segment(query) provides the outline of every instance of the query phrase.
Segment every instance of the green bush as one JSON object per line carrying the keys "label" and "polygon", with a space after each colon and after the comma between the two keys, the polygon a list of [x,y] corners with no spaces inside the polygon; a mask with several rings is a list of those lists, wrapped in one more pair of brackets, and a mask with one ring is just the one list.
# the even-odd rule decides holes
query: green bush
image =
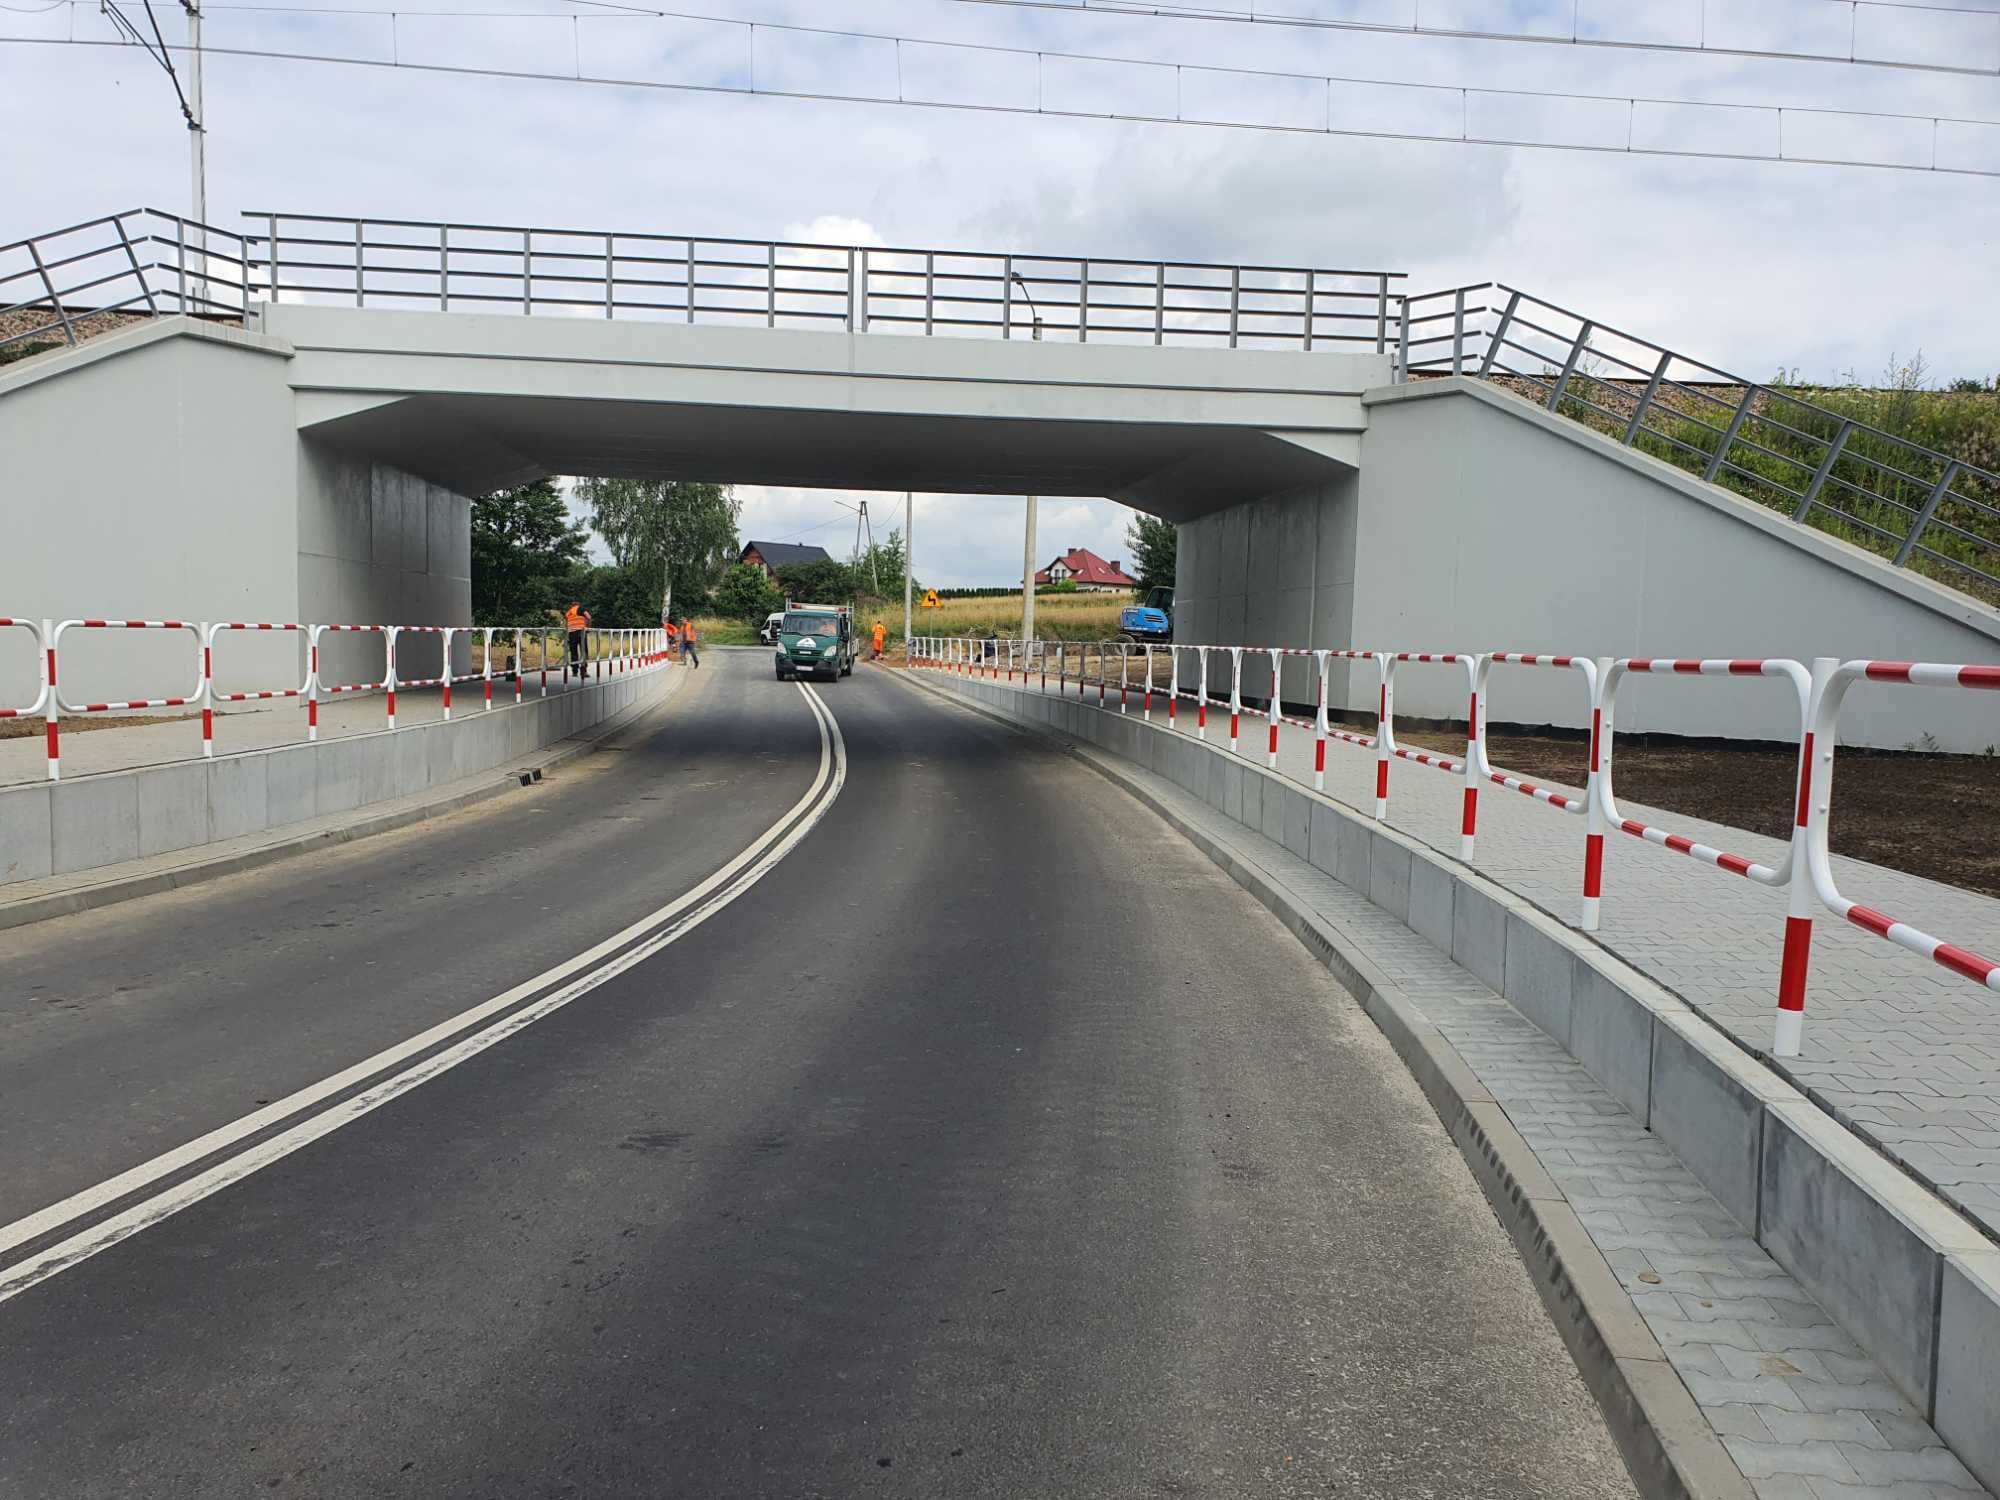
{"label": "green bush", "polygon": [[763,569],[752,564],[738,563],[725,572],[715,592],[714,605],[718,613],[729,618],[759,623],[769,614],[784,607],[784,596],[770,584]]}

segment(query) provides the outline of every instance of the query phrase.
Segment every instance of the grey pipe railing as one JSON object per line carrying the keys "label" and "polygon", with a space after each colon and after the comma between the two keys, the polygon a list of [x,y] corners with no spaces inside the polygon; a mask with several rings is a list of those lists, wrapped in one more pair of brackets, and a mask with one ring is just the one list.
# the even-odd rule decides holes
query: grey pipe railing
{"label": "grey pipe railing", "polygon": [[1991,602],[2000,602],[2000,475],[1817,404],[1787,387],[1744,378],[1509,286],[1487,282],[1408,296],[1400,308],[1398,368],[1403,378],[1467,374],[1501,382],[1538,403],[1817,529],[1824,530]]}

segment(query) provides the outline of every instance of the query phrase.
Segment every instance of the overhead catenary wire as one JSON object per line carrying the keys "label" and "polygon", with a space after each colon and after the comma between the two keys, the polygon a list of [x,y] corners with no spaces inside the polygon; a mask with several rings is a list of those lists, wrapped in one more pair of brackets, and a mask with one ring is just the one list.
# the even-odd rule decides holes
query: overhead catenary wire
{"label": "overhead catenary wire", "polygon": [[1804,0],[1807,5],[1848,12],[1857,22],[1861,10],[1908,13],[1913,17],[1981,18],[1994,22],[1990,60],[1982,64],[1938,62],[1860,55],[1857,26],[1850,26],[1848,54],[1779,47],[1730,46],[1712,42],[1706,34],[1706,10],[1698,38],[1691,43],[1583,34],[1573,6],[1568,34],[1424,23],[1420,0],[1413,0],[1410,23],[1312,16],[1274,9],[1228,10],[1192,5],[1151,4],[1138,0],[942,0],[950,4],[1026,10],[1071,16],[1100,16],[1287,29],[1599,49],[1762,60],[1811,62],[1979,77],[2000,77],[2000,11],[1898,0]]}
{"label": "overhead catenary wire", "polygon": [[[568,82],[672,92],[882,105],[967,112],[1182,125],[1273,133],[1686,159],[1855,167],[1977,177],[2000,177],[2000,158],[1993,167],[1939,160],[1938,145],[1942,128],[2000,132],[2000,121],[1925,114],[1575,92],[1406,82],[1398,79],[1182,64],[1149,58],[1006,45],[741,19],[685,10],[658,10],[648,15],[741,28],[749,37],[751,66],[745,82],[698,82],[585,73],[579,59],[573,71],[558,72],[252,47],[205,47],[207,55],[401,70],[439,75]],[[968,99],[896,97],[884,92],[772,87],[756,81],[756,33],[764,31],[1011,56],[1035,61],[1035,101],[1014,104]],[[1180,101],[1179,78],[1190,71],[1232,78],[1318,85],[1325,93],[1325,119],[1308,125],[1188,115]],[[1624,141],[1539,140],[1474,130],[1471,109],[1473,99],[1625,106],[1626,130]],[[1050,101],[1043,77],[1049,61],[1120,65],[1173,73],[1177,81],[1175,113],[1122,108],[1094,100],[1068,108]],[[1930,160],[1901,161],[1788,152],[1785,137],[1785,119],[1897,121],[1930,129]],[[1639,141],[1637,127],[1640,109],[1712,111],[1740,125],[1745,115],[1764,115],[1774,128],[1774,149],[1707,149]],[[1453,129],[1387,129],[1333,121],[1334,90],[1349,87],[1398,89],[1456,99],[1458,122]],[[117,47],[132,43],[84,38],[0,37],[0,44]]]}

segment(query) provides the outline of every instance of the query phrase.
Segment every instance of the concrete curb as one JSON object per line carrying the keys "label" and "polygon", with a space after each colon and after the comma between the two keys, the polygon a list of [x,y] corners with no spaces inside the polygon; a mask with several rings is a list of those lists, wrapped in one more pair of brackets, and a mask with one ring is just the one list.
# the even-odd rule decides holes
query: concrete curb
{"label": "concrete curb", "polygon": [[155,871],[112,878],[44,895],[0,902],[0,931],[109,906],[166,891],[190,887],[309,853],[387,833],[482,803],[544,776],[571,761],[595,751],[605,739],[669,705],[676,693],[670,692],[657,702],[635,704],[584,732],[569,737],[494,780],[414,805],[375,813],[362,812],[342,824]]}
{"label": "concrete curb", "polygon": [[1513,1239],[1565,1344],[1598,1405],[1640,1491],[1649,1500],[1752,1500],[1753,1490],[1709,1425],[1603,1257],[1533,1152],[1452,1045],[1383,974],[1277,877],[1235,854],[1185,819],[1102,752],[911,678],[908,685],[1069,751],[1163,819],[1273,913],[1355,998],[1389,1041],[1423,1090]]}

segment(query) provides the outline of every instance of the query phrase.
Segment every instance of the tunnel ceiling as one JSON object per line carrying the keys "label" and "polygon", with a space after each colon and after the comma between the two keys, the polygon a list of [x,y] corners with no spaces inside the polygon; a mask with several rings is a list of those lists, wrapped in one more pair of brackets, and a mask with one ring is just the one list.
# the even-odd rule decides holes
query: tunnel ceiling
{"label": "tunnel ceiling", "polygon": [[403,398],[308,425],[307,434],[466,493],[481,493],[549,474],[700,480],[778,486],[1110,497],[1177,521],[1349,471],[1347,464],[1268,432],[1232,427],[841,412],[526,397],[453,395]]}

